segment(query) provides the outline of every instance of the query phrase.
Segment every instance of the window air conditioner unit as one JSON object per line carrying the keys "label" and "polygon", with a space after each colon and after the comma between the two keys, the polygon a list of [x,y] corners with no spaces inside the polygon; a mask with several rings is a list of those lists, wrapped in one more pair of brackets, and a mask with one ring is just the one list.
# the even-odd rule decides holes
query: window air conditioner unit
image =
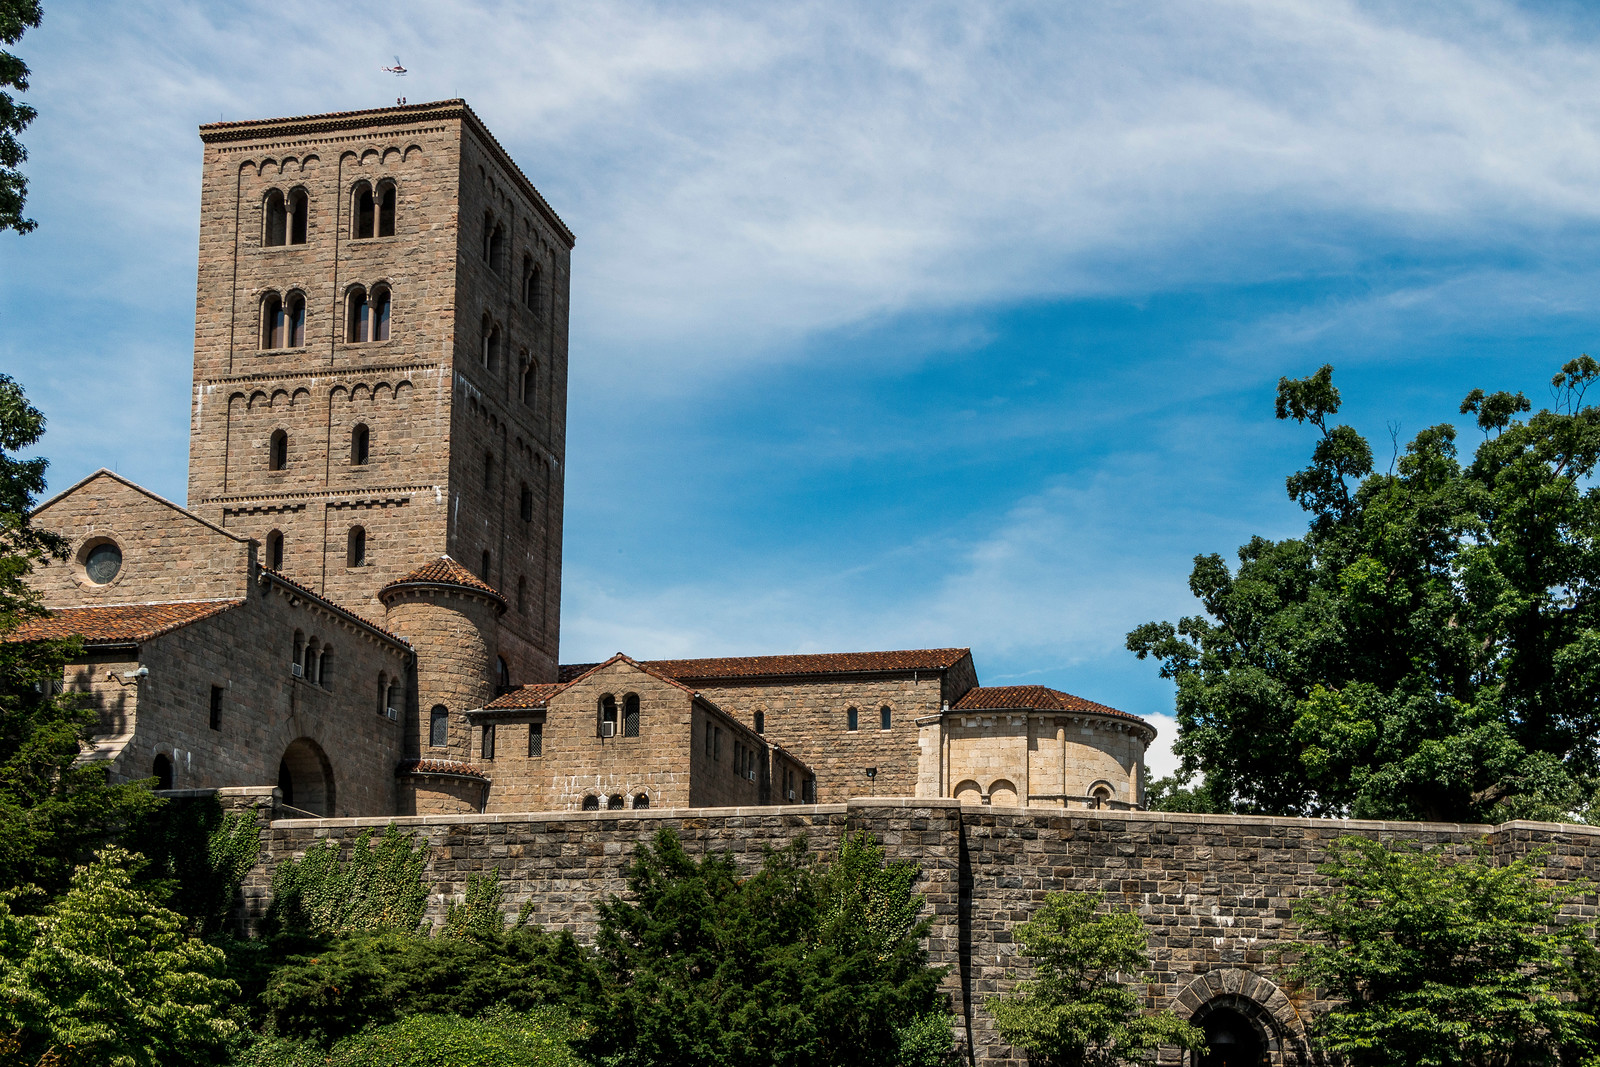
{"label": "window air conditioner unit", "polygon": [[793,802],[796,798],[795,790],[791,789],[787,791],[787,799]]}
{"label": "window air conditioner unit", "polygon": [[293,662],[291,668],[292,676],[296,678],[302,678],[304,675],[303,665],[299,662]]}
{"label": "window air conditioner unit", "polygon": [[389,707],[385,709],[386,717],[390,720],[397,721],[399,717],[399,712],[397,708]]}
{"label": "window air conditioner unit", "polygon": [[614,722],[606,721],[601,723],[600,730],[600,736],[603,738],[610,738],[615,736],[616,725]]}

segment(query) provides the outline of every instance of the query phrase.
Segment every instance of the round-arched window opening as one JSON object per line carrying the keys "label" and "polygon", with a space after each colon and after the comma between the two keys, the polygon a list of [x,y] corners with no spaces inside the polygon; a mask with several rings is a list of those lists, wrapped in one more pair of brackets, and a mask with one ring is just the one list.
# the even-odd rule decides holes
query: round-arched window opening
{"label": "round-arched window opening", "polygon": [[172,790],[174,783],[174,767],[171,759],[166,754],[157,754],[153,761],[152,774],[156,781],[155,790]]}
{"label": "round-arched window opening", "polygon": [[110,541],[103,541],[90,547],[84,558],[85,573],[90,581],[98,585],[108,584],[118,576],[122,565],[122,554],[118,545]]}
{"label": "round-arched window opening", "polygon": [[1231,1008],[1222,1007],[1212,1011],[1201,1021],[1208,1049],[1206,1054],[1197,1058],[1198,1067],[1255,1067],[1262,1063],[1267,1050],[1258,1029],[1240,1012]]}

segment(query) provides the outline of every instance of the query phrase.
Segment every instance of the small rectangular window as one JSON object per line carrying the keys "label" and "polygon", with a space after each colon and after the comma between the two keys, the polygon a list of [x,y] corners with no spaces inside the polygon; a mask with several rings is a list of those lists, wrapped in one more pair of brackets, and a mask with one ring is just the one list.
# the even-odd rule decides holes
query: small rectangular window
{"label": "small rectangular window", "polygon": [[707,722],[705,729],[705,755],[710,758],[713,754],[713,727]]}
{"label": "small rectangular window", "polygon": [[485,760],[492,760],[495,756],[495,724],[487,724],[482,727],[481,746],[481,758]]}
{"label": "small rectangular window", "polygon": [[720,727],[715,727],[713,733],[713,758],[720,761],[721,739],[721,731]]}
{"label": "small rectangular window", "polygon": [[528,742],[528,757],[533,758],[542,757],[542,724],[530,724]]}
{"label": "small rectangular window", "polygon": [[448,712],[443,706],[437,706],[430,712],[430,747],[446,747],[448,738]]}
{"label": "small rectangular window", "polygon": [[891,709],[888,707],[882,707],[880,711],[881,725],[881,730],[891,730]]}
{"label": "small rectangular window", "polygon": [[210,691],[209,722],[210,730],[220,730],[224,687],[213,685]]}

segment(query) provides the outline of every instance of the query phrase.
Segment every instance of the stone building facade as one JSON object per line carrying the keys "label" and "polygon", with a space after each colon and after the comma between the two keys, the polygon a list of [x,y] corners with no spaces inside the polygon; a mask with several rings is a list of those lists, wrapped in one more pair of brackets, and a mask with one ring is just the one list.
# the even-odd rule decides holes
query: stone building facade
{"label": "stone building facade", "polygon": [[603,664],[558,665],[571,232],[463,100],[205,126],[187,510],[103,471],[43,505],[33,519],[73,544],[74,559],[35,576],[53,616],[12,639],[81,631],[93,640],[70,680],[101,707],[108,727],[96,753],[120,780],[151,778],[172,789],[278,786],[285,806],[326,816],[729,806],[917,795],[1060,807],[1139,807],[1150,728],[1132,716],[1042,687],[983,689],[968,648],[638,662],[620,653]]}

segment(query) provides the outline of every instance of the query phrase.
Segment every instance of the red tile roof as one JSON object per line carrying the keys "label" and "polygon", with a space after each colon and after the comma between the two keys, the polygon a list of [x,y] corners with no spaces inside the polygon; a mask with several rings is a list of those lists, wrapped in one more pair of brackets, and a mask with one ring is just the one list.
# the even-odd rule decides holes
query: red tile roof
{"label": "red tile roof", "polygon": [[486,705],[485,709],[513,709],[546,707],[548,699],[566,687],[561,684],[529,684],[502,695]]}
{"label": "red tile roof", "polygon": [[491,597],[504,607],[506,602],[499,592],[447,555],[443,555],[389,584],[379,591],[380,598],[389,590],[401,586],[416,584],[425,585],[450,585],[468,588]]}
{"label": "red tile roof", "polygon": [[400,762],[396,769],[396,775],[421,775],[438,774],[477,778],[488,782],[488,776],[472,765],[456,761],[431,759],[413,759]]}
{"label": "red tile roof", "polygon": [[411,645],[408,639],[393,633],[332,600],[270,568],[261,567],[262,574],[269,580],[276,582],[336,613],[342,615],[381,636],[410,649]]}
{"label": "red tile roof", "polygon": [[975,687],[962,696],[953,709],[959,711],[992,710],[1044,710],[1093,713],[1144,723],[1140,717],[1042,685]]}
{"label": "red tile roof", "polygon": [[88,644],[104,643],[143,642],[243,604],[243,600],[230,599],[63,608],[52,610],[45,617],[29,619],[3,637],[8,642],[54,640],[81,635]]}
{"label": "red tile roof", "polygon": [[[968,648],[939,649],[733,657],[646,661],[642,665],[673,678],[705,681],[734,678],[823,674],[839,674],[948,669],[970,653]],[[594,668],[595,664],[561,665],[559,671],[563,682]]]}

